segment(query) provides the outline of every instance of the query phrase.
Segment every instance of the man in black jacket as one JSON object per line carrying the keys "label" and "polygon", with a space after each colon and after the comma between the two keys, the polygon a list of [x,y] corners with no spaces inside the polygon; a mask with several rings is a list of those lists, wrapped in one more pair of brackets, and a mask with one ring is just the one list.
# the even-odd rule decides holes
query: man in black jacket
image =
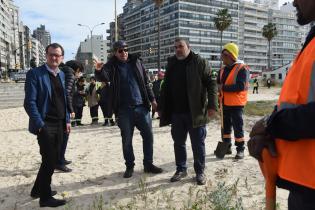
{"label": "man in black jacket", "polygon": [[152,90],[149,85],[149,81],[145,70],[140,60],[135,56],[128,53],[128,47],[125,41],[116,41],[113,46],[113,50],[114,56],[104,65],[96,62],[95,77],[102,81],[111,83],[111,104],[109,105],[109,109],[114,111],[116,117],[118,118],[117,123],[121,131],[124,158],[125,160],[126,170],[123,176],[125,178],[131,177],[134,171],[135,159],[133,151],[132,142],[134,127],[138,128],[143,139],[143,149],[144,157],[143,162],[144,168],[144,172],[157,174],[162,172],[162,169],[153,165],[153,142],[152,123],[150,115],[150,105],[155,110],[157,105]]}
{"label": "man in black jacket", "polygon": [[163,84],[161,89],[159,106],[160,116],[160,125],[163,126],[171,124],[171,132],[174,143],[174,147],[176,166],[176,171],[170,180],[172,183],[180,180],[187,175],[187,167],[186,162],[187,158],[186,149],[186,143],[187,135],[189,132],[192,146],[194,161],[194,167],[196,174],[196,180],[198,185],[204,185],[207,181],[204,173],[205,163],[205,153],[206,125],[209,121],[209,117],[213,116],[217,107],[216,81],[211,79],[211,72],[206,60],[191,51],[187,40],[182,38],[175,39],[175,55],[169,58],[168,61]]}

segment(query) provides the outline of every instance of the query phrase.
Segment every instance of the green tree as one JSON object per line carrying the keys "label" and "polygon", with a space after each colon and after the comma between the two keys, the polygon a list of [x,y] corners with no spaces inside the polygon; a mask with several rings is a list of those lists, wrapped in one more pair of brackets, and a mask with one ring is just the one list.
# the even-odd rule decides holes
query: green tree
{"label": "green tree", "polygon": [[276,25],[273,23],[268,23],[268,24],[263,26],[262,31],[263,38],[264,36],[268,41],[268,68],[270,71],[271,65],[271,40],[276,36],[277,36],[278,31],[277,33]]}
{"label": "green tree", "polygon": [[220,40],[221,38],[220,47],[220,54],[222,50],[222,46],[223,32],[225,30],[230,26],[232,22],[232,18],[230,14],[228,13],[228,9],[225,8],[218,11],[216,15],[217,15],[214,19],[214,23],[216,28],[220,33]]}

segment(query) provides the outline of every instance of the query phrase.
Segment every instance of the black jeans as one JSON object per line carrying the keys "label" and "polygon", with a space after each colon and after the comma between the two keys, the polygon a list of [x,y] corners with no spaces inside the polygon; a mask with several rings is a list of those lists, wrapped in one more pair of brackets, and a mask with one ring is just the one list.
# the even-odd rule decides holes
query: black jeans
{"label": "black jeans", "polygon": [[237,146],[237,151],[242,151],[245,149],[244,145],[244,141],[243,120],[243,116],[242,118],[243,112],[243,107],[228,107],[224,106],[223,109],[223,127],[224,125],[223,134],[223,140],[226,142],[231,143],[231,138],[232,128],[233,126],[235,141],[235,146]]}
{"label": "black jeans", "polygon": [[65,154],[66,150],[69,137],[69,134],[65,132],[64,133],[61,145],[59,156],[58,162],[57,164],[62,166],[65,165]]}
{"label": "black jeans", "polygon": [[91,122],[98,121],[98,111],[99,105],[94,105],[96,106],[90,107],[90,113],[92,120],[93,121]]}
{"label": "black jeans", "polygon": [[315,199],[310,196],[307,197],[307,195],[297,192],[293,191],[290,191],[289,197],[288,200],[288,210],[315,210]]}
{"label": "black jeans", "polygon": [[75,122],[81,122],[83,110],[83,106],[81,107],[76,107],[78,106],[74,107],[75,111]]}
{"label": "black jeans", "polygon": [[64,130],[64,120],[60,120],[53,122],[45,122],[45,125],[37,136],[40,149],[40,153],[42,157],[42,162],[35,181],[32,191],[34,193],[40,193],[40,201],[44,201],[51,197],[51,178],[54,172],[55,167],[59,156],[60,149],[60,145],[63,138]]}
{"label": "black jeans", "polygon": [[172,118],[171,133],[174,143],[175,161],[176,161],[177,171],[183,171],[187,169],[186,161],[187,161],[186,143],[187,137],[188,132],[190,137],[193,152],[194,162],[194,169],[197,174],[203,173],[205,166],[205,140],[207,132],[206,131],[206,127],[204,126],[193,128],[192,124],[192,120],[190,114],[189,113],[185,114],[172,114]]}

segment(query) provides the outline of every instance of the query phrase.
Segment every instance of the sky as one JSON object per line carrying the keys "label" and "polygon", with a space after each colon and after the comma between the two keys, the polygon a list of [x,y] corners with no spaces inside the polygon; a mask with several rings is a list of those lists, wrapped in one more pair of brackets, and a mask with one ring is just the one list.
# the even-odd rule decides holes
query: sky
{"label": "sky", "polygon": [[[103,35],[105,40],[108,35],[105,30],[109,28],[109,22],[114,21],[114,5],[115,0],[14,0],[15,4],[19,7],[20,16],[20,20],[32,30],[34,30],[42,24],[47,28],[45,29],[51,33],[52,42],[60,43],[65,48],[65,61],[73,59],[78,48],[80,41],[84,41],[90,33],[89,28],[78,26],[78,23],[92,27],[97,24],[104,22],[106,25],[97,26],[93,31],[93,35]],[[117,14],[122,13],[123,7],[128,0],[116,0],[117,6]],[[293,1],[291,0],[279,0],[280,5],[286,2]]]}

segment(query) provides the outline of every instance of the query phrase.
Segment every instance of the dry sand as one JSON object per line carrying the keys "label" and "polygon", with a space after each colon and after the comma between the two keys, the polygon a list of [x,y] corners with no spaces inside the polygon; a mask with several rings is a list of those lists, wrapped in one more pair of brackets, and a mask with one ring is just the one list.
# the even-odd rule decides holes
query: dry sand
{"label": "dry sand", "polygon": [[[121,177],[125,168],[122,154],[120,133],[118,127],[104,127],[100,125],[96,126],[87,125],[79,128],[73,128],[70,137],[66,157],[74,162],[70,166],[74,171],[70,173],[63,173],[55,172],[52,180],[52,189],[57,190],[59,194],[55,197],[62,198],[61,193],[65,191],[72,208],[79,207],[86,210],[94,202],[96,197],[102,195],[104,202],[114,204],[118,203],[125,204],[131,201],[137,193],[142,192],[138,182],[144,176],[142,164],[142,141],[138,131],[135,131],[133,143],[136,159],[135,172],[133,178],[125,179]],[[0,110],[0,209],[39,209],[38,199],[32,199],[29,194],[40,164],[40,158],[36,137],[27,131],[28,117],[22,107],[18,108]],[[256,160],[249,156],[247,150],[245,159],[235,162],[232,155],[218,161],[212,153],[220,137],[220,124],[218,120],[214,120],[207,125],[208,133],[206,141],[206,172],[208,180],[208,189],[215,188],[218,182],[233,184],[238,178],[238,196],[242,197],[244,209],[262,209],[264,198],[264,182]],[[189,189],[203,190],[206,186],[195,186],[192,153],[189,139],[187,140],[189,176],[178,183],[170,183],[169,180],[175,170],[173,146],[169,126],[162,128],[158,127],[158,120],[153,120],[154,146],[154,163],[164,169],[164,173],[157,175],[146,175],[149,203],[146,209],[156,209],[156,203],[168,197],[177,209],[182,208],[189,198]],[[275,100],[280,89],[267,89],[263,88],[260,95],[249,94],[250,100]],[[287,209],[286,201],[288,193],[278,188],[278,201],[280,209]],[[246,126],[246,137],[248,140],[248,131],[258,117],[246,117],[245,122]],[[84,112],[83,123],[90,124],[89,111],[85,107]],[[235,147],[233,152],[235,156]]]}

